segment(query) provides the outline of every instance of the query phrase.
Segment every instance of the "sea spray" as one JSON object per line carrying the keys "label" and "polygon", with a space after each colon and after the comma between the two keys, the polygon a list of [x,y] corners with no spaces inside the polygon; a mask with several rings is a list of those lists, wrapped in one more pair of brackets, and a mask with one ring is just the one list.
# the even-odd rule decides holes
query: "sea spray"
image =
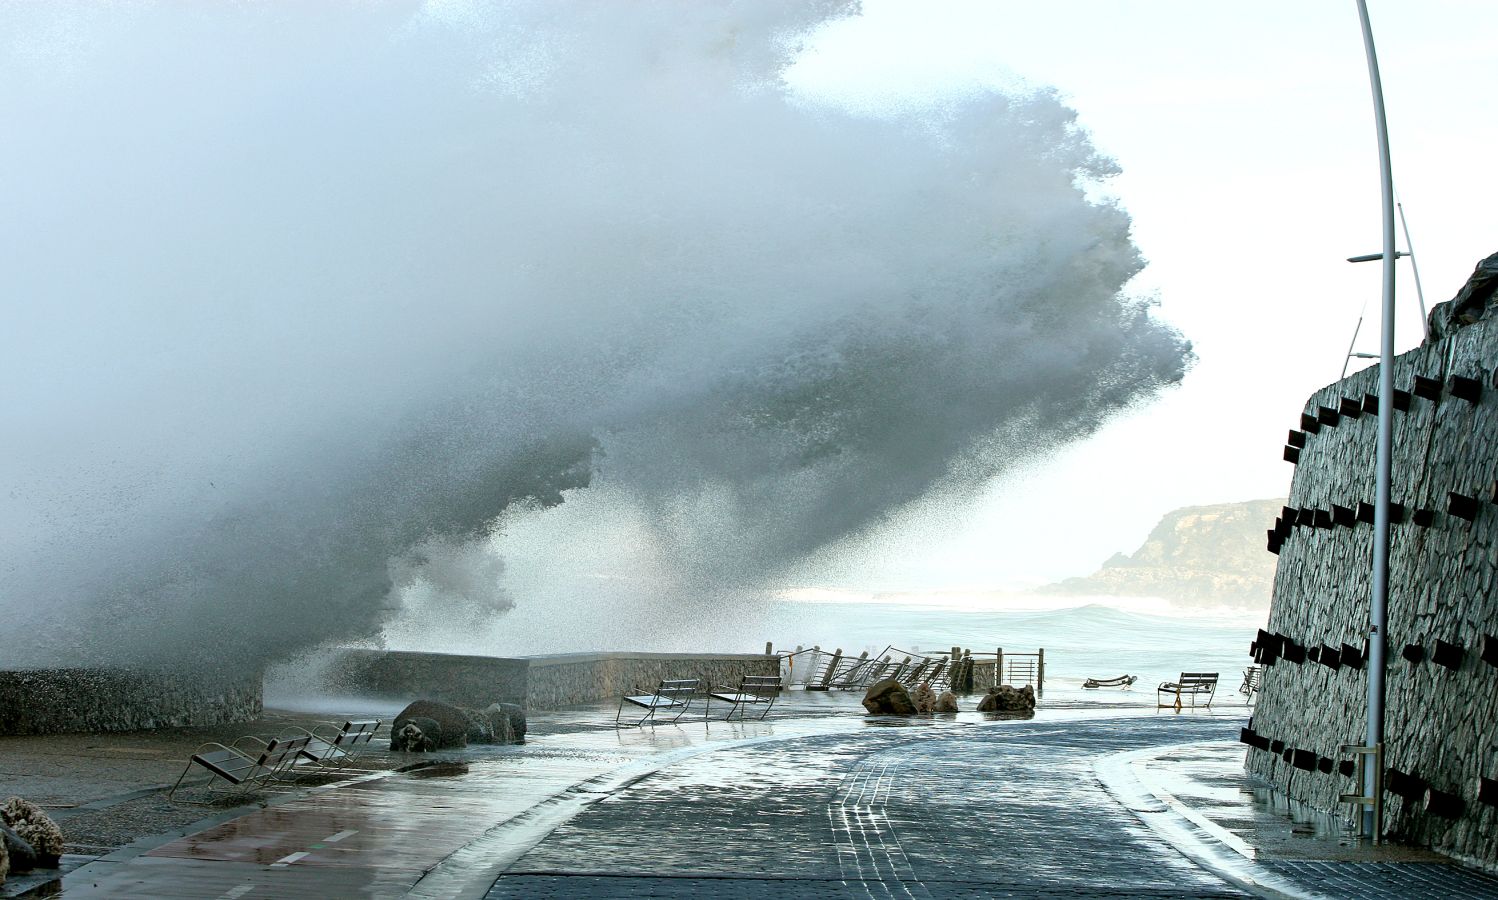
{"label": "sea spray", "polygon": [[[260,663],[332,640],[375,640],[404,598],[417,595],[445,622],[490,621],[519,598],[503,592],[505,527],[519,531],[569,497],[592,505],[533,552],[579,574],[649,573],[647,623],[711,619],[724,596],[775,586],[788,567],[941,487],[981,484],[1015,462],[1091,433],[1105,417],[1180,379],[1190,348],[1124,288],[1141,266],[1124,211],[1087,193],[1114,170],[1051,92],[971,94],[934,112],[865,117],[791,96],[780,79],[803,36],[850,4],[504,3],[6,7],[0,14],[0,167],[4,385],[2,657],[10,664]],[[608,559],[599,573],[572,561]],[[597,527],[627,518],[630,532]]]}

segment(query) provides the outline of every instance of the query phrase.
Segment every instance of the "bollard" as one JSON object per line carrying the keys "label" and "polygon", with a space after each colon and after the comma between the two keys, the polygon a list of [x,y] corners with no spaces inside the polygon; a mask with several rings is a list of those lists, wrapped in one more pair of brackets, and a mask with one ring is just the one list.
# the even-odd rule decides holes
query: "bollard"
{"label": "bollard", "polygon": [[765,655],[769,656],[774,655],[773,650],[773,643],[768,641],[767,640],[765,647]]}

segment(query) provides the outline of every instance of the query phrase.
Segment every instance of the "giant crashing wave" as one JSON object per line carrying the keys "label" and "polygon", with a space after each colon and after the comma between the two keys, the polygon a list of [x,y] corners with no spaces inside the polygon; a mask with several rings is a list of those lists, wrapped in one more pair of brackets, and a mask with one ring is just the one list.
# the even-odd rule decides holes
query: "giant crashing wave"
{"label": "giant crashing wave", "polygon": [[[10,212],[0,221],[0,241],[14,251],[0,283],[13,308],[0,361],[14,414],[6,416],[2,658],[13,664],[262,664],[328,641],[375,639],[412,584],[445,598],[457,621],[488,619],[516,602],[503,588],[502,523],[590,492],[630,506],[650,538],[649,565],[677,587],[672,603],[709,603],[717,593],[769,586],[800,561],[939,489],[978,485],[1180,380],[1191,349],[1125,288],[1142,266],[1125,211],[1088,193],[1115,171],[1051,91],[976,91],[934,110],[856,114],[795,95],[782,78],[808,33],[857,9],[847,4],[545,3],[462,5],[11,8],[0,14],[0,113],[11,136],[0,148]],[[587,536],[571,534],[548,549],[564,561]]]}

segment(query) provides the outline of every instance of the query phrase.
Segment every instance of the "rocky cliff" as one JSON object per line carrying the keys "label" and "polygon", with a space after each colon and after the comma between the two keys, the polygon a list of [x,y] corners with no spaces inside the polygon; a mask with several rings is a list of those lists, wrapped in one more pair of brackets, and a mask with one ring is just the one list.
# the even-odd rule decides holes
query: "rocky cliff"
{"label": "rocky cliff", "polygon": [[1180,508],[1165,515],[1134,554],[1116,554],[1091,576],[1070,579],[1038,589],[1040,593],[1097,596],[1154,596],[1185,605],[1259,607],[1268,608],[1277,558],[1265,550],[1265,536],[1285,502],[1281,498],[1255,501]]}

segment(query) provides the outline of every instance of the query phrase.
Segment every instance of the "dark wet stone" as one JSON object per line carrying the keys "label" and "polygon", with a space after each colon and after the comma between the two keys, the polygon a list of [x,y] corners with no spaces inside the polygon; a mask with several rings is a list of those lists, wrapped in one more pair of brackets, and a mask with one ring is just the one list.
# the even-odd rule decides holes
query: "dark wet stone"
{"label": "dark wet stone", "polygon": [[869,687],[862,702],[866,710],[871,714],[900,715],[914,715],[916,708],[909,694],[903,686],[893,678],[878,681]]}
{"label": "dark wet stone", "polygon": [[935,708],[935,712],[940,713],[955,713],[960,711],[955,694],[951,691],[945,691],[937,699]]}
{"label": "dark wet stone", "polygon": [[38,860],[37,855],[32,846],[7,825],[0,824],[0,838],[3,842],[5,852],[9,860],[9,871],[16,873],[28,873],[38,866]]}
{"label": "dark wet stone", "polygon": [[1029,685],[1017,689],[1007,685],[1001,685],[990,689],[986,696],[978,703],[977,710],[981,712],[1008,712],[1033,710],[1035,706],[1035,697],[1033,688]]}

